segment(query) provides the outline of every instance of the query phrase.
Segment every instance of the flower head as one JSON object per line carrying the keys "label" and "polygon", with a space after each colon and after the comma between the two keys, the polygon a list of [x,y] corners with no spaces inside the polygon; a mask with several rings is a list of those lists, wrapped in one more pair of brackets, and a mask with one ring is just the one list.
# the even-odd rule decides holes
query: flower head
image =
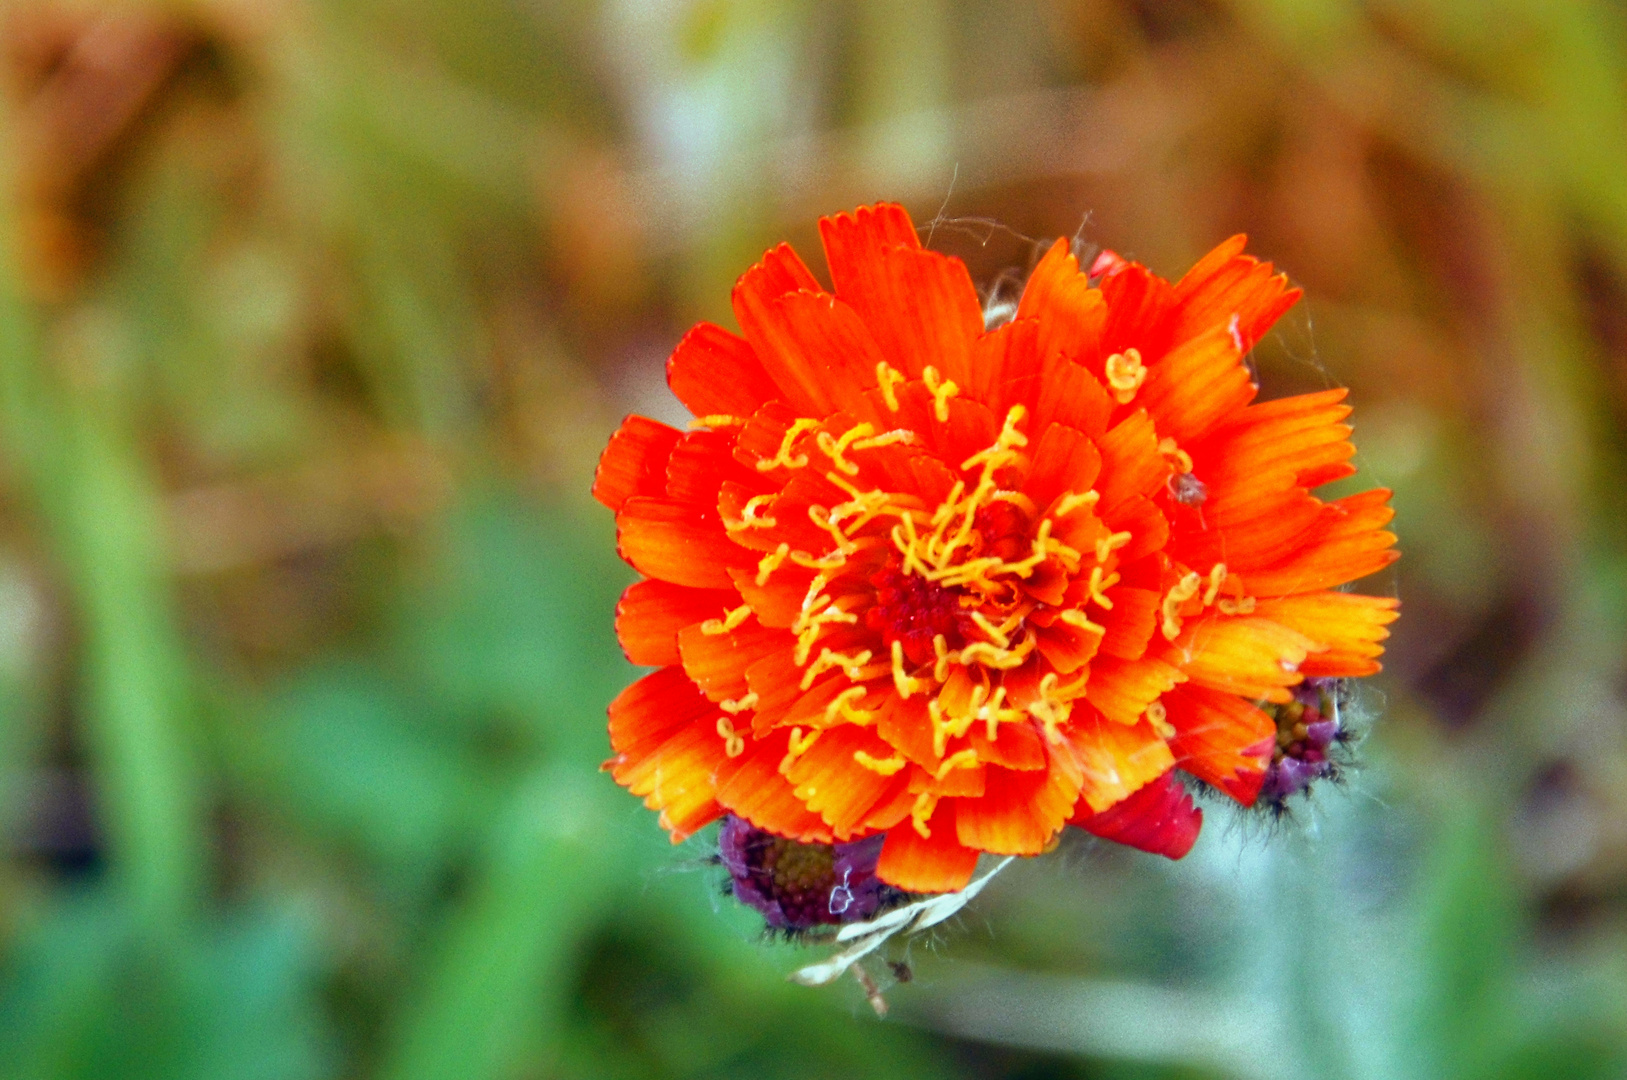
{"label": "flower head", "polygon": [[989,332],[964,264],[922,248],[904,210],[884,204],[820,222],[834,290],[826,290],[787,245],[772,250],[739,280],[732,299],[743,337],[703,322],[681,341],[668,364],[669,385],[698,419],[689,432],[630,416],[605,450],[593,492],[617,514],[620,554],[643,575],[618,606],[617,633],[631,661],[656,667],[610,705],[611,771],[680,838],[727,812],[778,838],[825,845],[883,836],[875,873],[907,892],[955,891],[968,882],[979,853],[1039,854],[1069,822],[1121,842],[1179,858],[1195,839],[1201,819],[1173,772],[1177,767],[1247,805],[1258,797],[1277,745],[1278,724],[1260,705],[1288,704],[1302,679],[1374,673],[1395,601],[1333,590],[1394,560],[1385,490],[1323,502],[1309,490],[1353,473],[1342,389],[1260,403],[1244,355],[1299,294],[1231,239],[1173,284],[1109,253],[1084,272],[1060,240],[1033,271],[1013,318]]}

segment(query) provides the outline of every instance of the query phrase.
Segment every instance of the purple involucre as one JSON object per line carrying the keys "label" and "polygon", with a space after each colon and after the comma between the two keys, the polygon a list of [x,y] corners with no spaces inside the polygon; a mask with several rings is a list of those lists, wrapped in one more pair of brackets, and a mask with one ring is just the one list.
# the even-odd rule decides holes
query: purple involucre
{"label": "purple involucre", "polygon": [[[1279,717],[1279,727],[1290,734],[1279,740],[1279,747],[1261,788],[1260,798],[1279,802],[1308,788],[1311,783],[1328,773],[1332,767],[1328,754],[1329,747],[1337,740],[1340,730],[1336,711],[1325,717],[1322,710],[1325,701],[1332,701],[1337,692],[1336,679],[1309,679],[1294,689],[1295,701],[1287,709],[1297,708],[1290,724],[1285,726],[1283,718]],[[1303,724],[1303,734],[1296,737],[1292,728]]]}
{"label": "purple involucre", "polygon": [[735,899],[760,911],[772,929],[795,931],[866,920],[876,914],[889,894],[897,894],[874,874],[884,838],[883,834],[850,843],[832,845],[800,843],[759,829],[743,819],[732,815],[725,818],[719,836],[719,857],[731,876]]}

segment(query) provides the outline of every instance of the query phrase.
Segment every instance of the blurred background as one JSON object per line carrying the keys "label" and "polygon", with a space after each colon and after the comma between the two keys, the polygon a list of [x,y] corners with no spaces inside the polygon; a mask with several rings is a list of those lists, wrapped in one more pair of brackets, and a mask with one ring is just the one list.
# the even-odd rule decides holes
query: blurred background
{"label": "blurred background", "polygon": [[[0,7],[0,1077],[507,1080],[556,1077],[1329,1078],[1605,1077],[1627,1073],[1627,8],[1612,0],[214,0],[158,4],[5,0]],[[1386,669],[1356,701],[1362,767],[1277,820],[1213,806],[1196,852],[1179,864],[1081,841],[1006,872],[962,919],[900,953],[914,969],[878,1023],[854,982],[814,991],[784,981],[812,953],[760,940],[756,917],[726,901],[704,837],[672,849],[645,810],[603,776],[605,702],[633,676],[611,637],[611,606],[631,575],[614,557],[610,515],[585,497],[597,453],[624,412],[681,419],[662,382],[664,356],[697,318],[726,322],[731,281],[771,243],[790,238],[817,268],[816,216],[879,199],[900,200],[991,289],[1058,234],[1117,249],[1170,277],[1238,230],[1308,292],[1256,354],[1267,397],[1349,384],[1364,486],[1393,486],[1404,560],[1364,588],[1404,600]]]}

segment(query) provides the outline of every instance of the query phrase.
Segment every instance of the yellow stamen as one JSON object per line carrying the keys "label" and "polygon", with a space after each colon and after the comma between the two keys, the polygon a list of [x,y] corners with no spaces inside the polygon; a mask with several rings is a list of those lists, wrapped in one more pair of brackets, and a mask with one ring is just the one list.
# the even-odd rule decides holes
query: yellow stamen
{"label": "yellow stamen", "polygon": [[860,470],[859,465],[846,459],[844,455],[854,442],[876,434],[874,426],[867,422],[859,424],[845,432],[838,438],[832,437],[828,431],[820,431],[816,437],[816,445],[832,462],[839,470],[849,475],[857,475]]}
{"label": "yellow stamen", "polygon": [[793,458],[789,453],[797,439],[806,432],[818,428],[821,422],[812,418],[797,418],[786,431],[776,455],[770,459],[760,459],[756,464],[757,470],[766,472],[781,466],[788,468],[801,468],[806,466],[809,460],[806,454],[800,454]]}
{"label": "yellow stamen", "polygon": [[729,632],[736,628],[752,614],[752,610],[749,604],[744,604],[726,613],[725,619],[711,619],[703,622],[701,628],[703,634],[711,636],[721,635]]}
{"label": "yellow stamen", "polygon": [[810,689],[815,678],[826,671],[839,667],[853,679],[858,679],[863,673],[863,667],[870,659],[872,655],[871,650],[864,650],[853,656],[835,652],[826,647],[803,675],[800,686],[803,691]]}
{"label": "yellow stamen", "polygon": [[1178,473],[1190,473],[1193,469],[1193,462],[1189,454],[1179,448],[1172,436],[1161,439],[1158,448],[1161,455],[1167,459]]}
{"label": "yellow stamen", "polygon": [[1190,571],[1165,595],[1162,605],[1162,632],[1166,639],[1172,641],[1181,633],[1182,621],[1179,611],[1181,605],[1198,594],[1203,578],[1197,571]]}
{"label": "yellow stamen", "polygon": [[1175,728],[1168,721],[1166,708],[1161,702],[1155,701],[1148,706],[1145,714],[1149,722],[1159,736],[1167,741],[1176,737],[1177,733]]}
{"label": "yellow stamen", "polygon": [[1020,404],[1013,406],[1009,409],[1001,430],[994,444],[973,454],[962,463],[961,469],[965,471],[991,462],[1007,460],[1006,452],[1027,445],[1028,439],[1016,426],[1026,418],[1026,408]]}
{"label": "yellow stamen", "polygon": [[961,750],[945,759],[933,774],[935,780],[941,781],[952,771],[961,768],[972,768],[981,763],[976,751],[969,748]]}
{"label": "yellow stamen", "polygon": [[913,444],[917,438],[916,433],[908,429],[895,429],[875,436],[859,440],[853,444],[852,449],[856,451],[874,449],[896,444]]}
{"label": "yellow stamen", "polygon": [[833,552],[827,554],[841,553],[844,557],[857,549],[851,540],[832,519],[832,512],[826,507],[815,504],[807,507],[807,516],[815,526],[824,530],[831,535],[835,548]]}
{"label": "yellow stamen", "polygon": [[763,528],[772,528],[778,524],[774,517],[759,517],[757,511],[777,497],[772,494],[754,496],[741,508],[741,519],[737,522],[724,522],[730,529]]}
{"label": "yellow stamen", "polygon": [[1076,493],[1070,492],[1061,497],[1052,512],[1052,516],[1059,519],[1081,508],[1094,506],[1100,500],[1100,493],[1094,490],[1089,490],[1083,493]]}
{"label": "yellow stamen", "polygon": [[1003,649],[1009,648],[1010,642],[1008,635],[989,621],[981,611],[972,611],[971,616],[974,623],[988,635],[994,644]]}
{"label": "yellow stamen", "polygon": [[755,708],[760,700],[757,693],[753,691],[738,699],[729,699],[719,702],[719,707],[726,712],[736,714]]}
{"label": "yellow stamen", "polygon": [[1021,666],[1035,647],[1035,640],[1031,635],[1012,649],[1002,649],[985,642],[976,642],[969,644],[960,651],[957,659],[959,663],[969,666],[974,663],[978,663],[1001,670],[1010,670]]}
{"label": "yellow stamen", "polygon": [[930,839],[932,833],[927,823],[935,810],[939,796],[922,791],[917,797],[911,813],[913,827],[923,839]]}
{"label": "yellow stamen", "polygon": [[1085,631],[1105,635],[1105,627],[1092,622],[1083,612],[1077,609],[1062,610],[1058,615],[1058,620]]}
{"label": "yellow stamen", "polygon": [[977,710],[977,716],[986,722],[985,736],[989,742],[996,742],[998,735],[998,725],[1002,722],[1014,722],[1021,721],[1025,715],[1022,711],[1003,707],[1007,689],[1003,685],[996,688],[991,700]]}
{"label": "yellow stamen", "polygon": [[766,586],[769,576],[782,565],[790,552],[790,545],[782,541],[774,552],[762,558],[759,562],[755,582],[758,587]]}
{"label": "yellow stamen", "polygon": [[1070,719],[1073,699],[1083,692],[1088,680],[1089,674],[1088,667],[1079,678],[1066,686],[1059,686],[1059,678],[1055,672],[1047,673],[1041,680],[1039,687],[1039,698],[1028,705],[1028,712],[1042,723],[1046,739],[1053,744],[1060,744],[1065,740],[1059,728]]}
{"label": "yellow stamen", "polygon": [[861,766],[885,777],[894,775],[908,764],[903,757],[896,754],[890,757],[879,759],[862,750],[854,751],[853,759]]}
{"label": "yellow stamen", "polygon": [[949,420],[948,400],[960,394],[959,387],[952,381],[945,380],[941,382],[939,373],[935,367],[929,366],[922,371],[923,383],[934,398],[934,414],[939,423],[945,423]]}
{"label": "yellow stamen", "polygon": [[921,680],[911,676],[906,672],[902,642],[895,639],[891,644],[891,673],[898,693],[901,699],[908,700],[914,691],[925,688],[926,684]]}
{"label": "yellow stamen", "polygon": [[778,766],[778,772],[782,775],[787,775],[794,762],[811,747],[821,734],[820,729],[814,729],[804,738],[801,727],[793,727],[789,736],[787,753],[783,756]]}
{"label": "yellow stamen", "polygon": [[745,750],[743,737],[736,731],[729,717],[719,717],[716,726],[717,733],[725,740],[725,747],[726,755],[731,758],[740,756]]}
{"label": "yellow stamen", "polygon": [[1105,595],[1105,590],[1112,587],[1121,580],[1121,576],[1115,572],[1104,576],[1103,567],[1099,564],[1093,567],[1088,583],[1088,589],[1090,600],[1105,609],[1112,610],[1113,602]]}
{"label": "yellow stamen", "polygon": [[827,705],[824,714],[824,720],[827,726],[833,726],[839,722],[844,721],[859,726],[867,726],[875,721],[876,713],[870,710],[855,708],[856,703],[864,699],[869,691],[863,686],[853,686],[843,691]]}
{"label": "yellow stamen", "polygon": [[905,376],[886,362],[882,361],[877,363],[876,372],[877,381],[887,408],[892,412],[897,412],[900,407],[895,390],[896,386],[906,381]]}
{"label": "yellow stamen", "polygon": [[1105,562],[1112,552],[1128,545],[1132,539],[1132,534],[1127,531],[1121,531],[1097,541],[1095,549],[1096,558],[1098,562]]}
{"label": "yellow stamen", "polygon": [[1227,569],[1225,563],[1216,563],[1212,568],[1209,578],[1209,583],[1202,600],[1203,606],[1213,606],[1216,602],[1221,587],[1227,576]]}
{"label": "yellow stamen", "polygon": [[938,699],[934,698],[928,702],[929,721],[933,735],[934,756],[941,757],[945,751],[949,734],[949,726],[945,716],[944,707]]}
{"label": "yellow stamen", "polygon": [[1147,377],[1147,370],[1137,349],[1131,348],[1121,353],[1112,354],[1105,362],[1105,372],[1109,386],[1119,404],[1126,404],[1134,398],[1136,392],[1144,383]]}
{"label": "yellow stamen", "polygon": [[936,658],[933,674],[934,680],[939,683],[945,682],[948,677],[948,667],[954,658],[947,648],[946,636],[942,634],[935,634],[933,640],[933,645]]}
{"label": "yellow stamen", "polygon": [[833,571],[841,569],[846,563],[847,558],[851,551],[836,551],[817,558],[803,551],[790,551],[789,559],[795,564],[804,568],[820,571]]}
{"label": "yellow stamen", "polygon": [[690,430],[696,430],[701,428],[742,427],[747,425],[747,419],[727,414],[708,414],[691,420],[688,426]]}

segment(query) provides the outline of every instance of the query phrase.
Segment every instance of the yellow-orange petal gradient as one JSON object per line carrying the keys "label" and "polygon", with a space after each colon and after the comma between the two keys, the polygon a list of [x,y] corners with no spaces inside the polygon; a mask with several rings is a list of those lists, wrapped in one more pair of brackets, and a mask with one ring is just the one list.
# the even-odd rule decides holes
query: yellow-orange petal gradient
{"label": "yellow-orange petal gradient", "polygon": [[1245,354],[1300,294],[1235,236],[1174,284],[1108,252],[1084,269],[1060,240],[1036,266],[1011,321],[986,332],[978,294],[961,262],[926,249],[903,208],[885,203],[823,220],[819,228],[833,282],[828,290],[786,244],[742,275],[732,297],[740,334],[703,322],[682,339],[668,364],[669,385],[698,421],[689,433],[630,416],[605,450],[593,494],[616,514],[621,555],[645,577],[624,595],[616,629],[630,660],[657,668],[611,705],[612,776],[658,811],[676,841],[727,811],[786,838],[825,843],[885,834],[878,874],[915,893],[963,888],[980,853],[1039,854],[1069,822],[1105,838],[1177,858],[1195,841],[1202,818],[1177,777],[1185,773],[1246,805],[1258,797],[1280,733],[1273,713],[1304,680],[1375,673],[1396,602],[1340,590],[1396,558],[1384,490],[1323,502],[1313,489],[1354,472],[1343,390],[1260,403]]}

